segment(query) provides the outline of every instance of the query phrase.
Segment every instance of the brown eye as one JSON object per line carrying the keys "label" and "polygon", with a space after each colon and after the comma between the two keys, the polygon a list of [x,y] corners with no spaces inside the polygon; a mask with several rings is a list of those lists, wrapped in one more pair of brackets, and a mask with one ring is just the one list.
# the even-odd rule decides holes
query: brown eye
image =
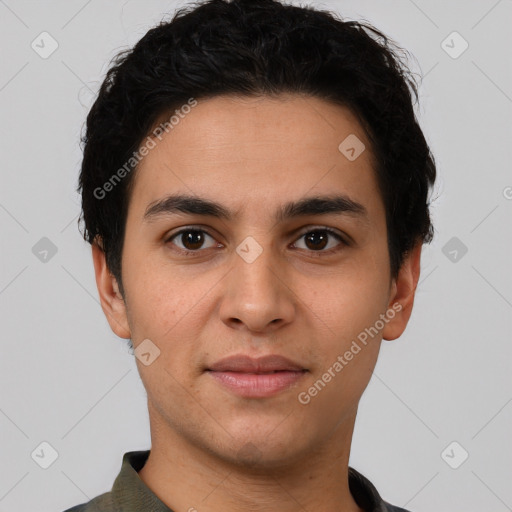
{"label": "brown eye", "polygon": [[310,249],[315,250],[319,250],[324,249],[328,242],[329,235],[324,232],[318,231],[313,232],[309,233],[305,236],[305,243]]}
{"label": "brown eye", "polygon": [[[299,239],[304,239],[304,247],[298,247],[316,252],[329,252],[329,250],[335,248],[340,245],[347,245],[340,235],[332,230],[325,228],[321,229],[314,229],[302,234]],[[338,240],[338,243],[333,243],[332,239]],[[295,246],[297,246],[296,242]]]}
{"label": "brown eye", "polygon": [[186,251],[197,251],[201,249],[205,243],[207,239],[211,239],[214,243],[210,247],[215,246],[215,240],[203,230],[191,229],[184,229],[173,235],[166,242],[171,242],[180,249]]}

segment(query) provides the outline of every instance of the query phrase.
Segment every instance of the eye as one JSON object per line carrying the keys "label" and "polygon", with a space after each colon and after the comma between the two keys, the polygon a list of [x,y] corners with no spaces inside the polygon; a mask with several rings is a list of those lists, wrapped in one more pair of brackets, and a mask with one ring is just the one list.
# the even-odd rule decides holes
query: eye
{"label": "eye", "polygon": [[[304,249],[312,253],[328,253],[335,252],[345,246],[349,245],[340,234],[333,230],[325,227],[308,230],[300,235],[299,240],[304,238],[303,248],[295,241],[294,248]],[[203,250],[221,246],[216,240],[203,229],[193,228],[184,228],[167,238],[166,243],[172,243],[176,252],[186,254],[197,253]],[[333,242],[334,238],[338,243]],[[205,246],[208,242],[209,240],[209,245]]]}
{"label": "eye", "polygon": [[[181,252],[197,252],[201,249],[207,249],[218,245],[214,238],[209,235],[206,231],[199,229],[185,228],[169,237],[166,241],[166,244],[170,242],[177,246]],[[214,242],[208,247],[203,247],[208,238]],[[177,242],[173,242],[176,238]],[[181,243],[181,246],[178,244]]]}
{"label": "eye", "polygon": [[[310,230],[302,234],[299,239],[304,239],[304,243],[305,247],[298,247],[298,248],[316,252],[333,252],[340,249],[339,245],[344,246],[349,244],[344,240],[342,236],[335,231],[328,228],[320,228],[310,229]],[[333,238],[337,240],[338,244],[332,242]],[[297,247],[297,241],[293,246]]]}

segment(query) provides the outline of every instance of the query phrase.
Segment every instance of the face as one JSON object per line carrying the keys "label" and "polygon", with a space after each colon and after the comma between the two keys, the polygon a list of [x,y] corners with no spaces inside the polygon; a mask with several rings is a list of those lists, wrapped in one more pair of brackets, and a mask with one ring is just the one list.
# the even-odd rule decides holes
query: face
{"label": "face", "polygon": [[[330,441],[346,437],[354,420],[358,402],[373,372],[382,338],[393,339],[401,334],[409,318],[419,261],[419,249],[404,264],[399,277],[391,280],[384,206],[374,173],[370,144],[355,116],[348,109],[310,97],[288,95],[273,99],[222,97],[201,101],[150,149],[138,168],[129,205],[122,262],[125,303],[116,292],[116,283],[106,270],[101,251],[94,249],[96,275],[104,310],[116,335],[132,338],[135,350],[147,354],[136,362],[147,393],[152,430],[174,432],[184,441],[222,459],[241,462],[252,459],[269,466],[298,460]],[[349,135],[351,144],[339,146]]]}

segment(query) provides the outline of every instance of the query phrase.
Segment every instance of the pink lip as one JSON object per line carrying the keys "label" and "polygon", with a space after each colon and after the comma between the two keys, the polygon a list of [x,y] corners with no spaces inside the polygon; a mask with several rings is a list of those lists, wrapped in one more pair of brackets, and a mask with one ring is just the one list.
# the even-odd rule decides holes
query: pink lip
{"label": "pink lip", "polygon": [[270,396],[288,388],[298,381],[308,371],[300,365],[281,356],[271,355],[255,359],[244,355],[234,355],[216,362],[207,369],[208,373],[218,382],[239,396],[250,398],[262,398]]}

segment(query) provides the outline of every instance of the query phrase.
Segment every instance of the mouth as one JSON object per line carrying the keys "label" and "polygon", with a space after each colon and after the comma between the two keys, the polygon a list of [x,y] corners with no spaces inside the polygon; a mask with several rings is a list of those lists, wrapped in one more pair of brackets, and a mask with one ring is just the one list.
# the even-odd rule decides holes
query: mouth
{"label": "mouth", "polygon": [[239,396],[246,398],[263,398],[273,396],[293,386],[301,380],[308,371],[299,364],[279,355],[271,355],[256,359],[243,355],[236,355],[220,360],[205,370],[213,379],[225,389]]}

